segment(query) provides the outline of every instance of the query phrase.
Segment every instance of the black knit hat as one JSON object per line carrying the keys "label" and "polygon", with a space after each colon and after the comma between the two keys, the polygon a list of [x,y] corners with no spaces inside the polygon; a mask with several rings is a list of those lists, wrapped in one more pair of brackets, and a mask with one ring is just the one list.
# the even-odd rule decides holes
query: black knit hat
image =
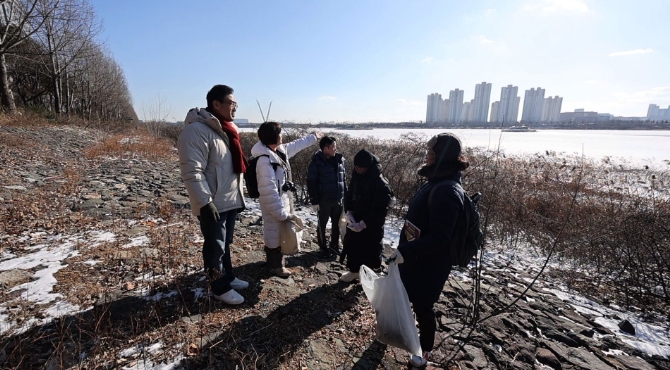
{"label": "black knit hat", "polygon": [[355,155],[354,160],[354,165],[358,167],[367,168],[371,167],[375,159],[376,159],[374,155],[368,151],[364,149],[362,149]]}
{"label": "black knit hat", "polygon": [[440,133],[429,140],[427,146],[433,150],[435,154],[435,158],[437,162],[455,162],[461,154],[461,143],[458,137],[450,133]]}

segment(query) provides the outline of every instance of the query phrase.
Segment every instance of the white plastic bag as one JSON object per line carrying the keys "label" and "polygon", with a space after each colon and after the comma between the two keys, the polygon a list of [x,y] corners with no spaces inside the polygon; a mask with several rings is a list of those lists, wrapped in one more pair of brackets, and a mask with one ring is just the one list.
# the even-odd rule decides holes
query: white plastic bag
{"label": "white plastic bag", "polygon": [[408,351],[413,355],[422,356],[418,333],[406,291],[402,282],[397,264],[391,262],[388,275],[380,277],[364,264],[360,269],[360,276],[361,284],[366,295],[374,307],[377,318],[376,338],[379,342]]}
{"label": "white plastic bag", "polygon": [[300,250],[300,245],[302,241],[302,237],[304,225],[302,220],[296,216],[295,220],[286,220],[280,223],[280,230],[281,250],[283,255],[292,255],[298,253]]}

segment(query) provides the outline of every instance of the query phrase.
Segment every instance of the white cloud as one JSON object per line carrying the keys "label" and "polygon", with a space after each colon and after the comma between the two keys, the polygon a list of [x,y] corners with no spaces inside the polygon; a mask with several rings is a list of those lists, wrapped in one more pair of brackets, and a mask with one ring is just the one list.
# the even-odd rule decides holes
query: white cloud
{"label": "white cloud", "polygon": [[587,84],[594,85],[592,84],[596,84],[600,81],[594,79],[591,79],[583,81]]}
{"label": "white cloud", "polygon": [[421,62],[428,63],[432,62],[433,58],[434,57],[427,57],[421,60],[423,61]]}
{"label": "white cloud", "polygon": [[334,96],[325,95],[323,96],[318,97],[318,100],[325,101],[332,101],[338,99]]}
{"label": "white cloud", "polygon": [[561,12],[580,13],[589,13],[589,9],[588,6],[584,0],[534,0],[523,8],[526,10],[535,11],[540,11],[543,13],[548,14]]}
{"label": "white cloud", "polygon": [[625,51],[614,52],[609,54],[608,56],[610,57],[614,57],[627,56],[641,54],[646,54],[654,52],[654,50],[650,48],[646,48],[648,49],[636,49]]}
{"label": "white cloud", "polygon": [[482,35],[480,35],[478,39],[480,44],[484,45],[488,44],[492,44],[494,42],[490,39],[489,39]]}
{"label": "white cloud", "polygon": [[484,15],[484,16],[488,16],[487,17],[494,14],[496,11],[496,9],[490,8],[486,9],[485,8]]}

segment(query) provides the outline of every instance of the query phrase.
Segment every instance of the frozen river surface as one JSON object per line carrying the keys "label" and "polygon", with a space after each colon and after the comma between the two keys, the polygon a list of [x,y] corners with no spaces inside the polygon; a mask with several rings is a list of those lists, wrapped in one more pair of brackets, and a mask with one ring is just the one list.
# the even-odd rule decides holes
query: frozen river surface
{"label": "frozen river surface", "polygon": [[[641,164],[649,164],[655,167],[666,169],[670,166],[670,131],[626,130],[539,130],[535,132],[502,132],[498,129],[373,129],[369,130],[334,130],[354,136],[371,136],[382,139],[397,139],[403,134],[410,132],[424,134],[429,137],[438,133],[448,131],[454,133],[460,137],[465,146],[475,146],[496,149],[500,143],[500,148],[508,154],[524,154],[543,153],[550,151],[572,155],[583,155],[590,158],[600,159],[606,157],[619,161],[623,160]],[[244,129],[241,131],[255,131],[255,129]]]}

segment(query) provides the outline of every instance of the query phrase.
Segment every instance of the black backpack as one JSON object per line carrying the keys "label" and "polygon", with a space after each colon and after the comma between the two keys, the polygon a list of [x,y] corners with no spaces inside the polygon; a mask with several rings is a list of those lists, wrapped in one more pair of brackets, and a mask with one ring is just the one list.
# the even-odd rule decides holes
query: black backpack
{"label": "black backpack", "polygon": [[464,217],[460,218],[456,229],[460,231],[455,234],[456,238],[452,241],[450,250],[452,265],[456,266],[465,267],[469,265],[473,257],[476,256],[483,243],[483,235],[480,225],[480,216],[477,205],[481,197],[481,193],[477,193],[471,198],[466,191],[462,188],[460,184],[452,180],[446,180],[434,185],[429,194],[428,204],[432,203],[433,195],[437,188],[443,185],[449,185],[455,187],[463,195]]}
{"label": "black backpack", "polygon": [[[250,158],[248,162],[248,166],[244,176],[245,183],[248,194],[249,197],[254,199],[259,198],[260,194],[258,188],[258,183],[256,170],[257,166],[258,159],[261,157],[270,157],[267,155],[258,155],[260,156]],[[275,172],[279,164],[275,163],[271,163]]]}

